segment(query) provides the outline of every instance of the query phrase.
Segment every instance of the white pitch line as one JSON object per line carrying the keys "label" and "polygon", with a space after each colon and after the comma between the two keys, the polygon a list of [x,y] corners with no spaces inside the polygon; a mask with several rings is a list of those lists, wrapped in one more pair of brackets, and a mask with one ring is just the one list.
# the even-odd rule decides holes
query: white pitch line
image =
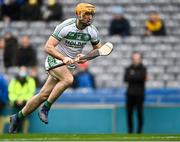
{"label": "white pitch line", "polygon": [[[83,141],[81,140],[80,142],[100,142],[98,141],[103,142],[117,142],[121,141],[126,142],[133,142],[135,141],[142,142],[140,141],[145,142],[149,142],[148,139],[150,139],[150,141],[163,142],[170,142],[172,140],[175,142],[180,142],[173,139],[179,138],[180,137],[172,136],[153,136],[141,137],[137,136],[136,138],[136,136],[132,137],[131,136],[129,137],[119,137],[120,140],[119,141],[115,140],[116,141],[112,141],[104,140],[106,141],[101,141],[101,138],[93,138],[97,140],[95,141],[93,139],[92,137],[92,140]],[[28,142],[26,141],[31,142],[31,141],[33,142],[37,141],[38,142],[42,142],[40,141],[45,142],[43,141],[48,142],[54,141],[65,142],[79,142],[77,141],[79,138],[78,137],[76,138],[78,139],[74,141],[62,141],[58,139],[60,138],[48,138],[50,137],[46,138],[46,137],[44,138],[36,138],[24,139],[26,138],[18,139],[0,139],[0,142],[2,141],[5,142]],[[161,140],[156,140],[156,139],[160,139]],[[168,140],[165,140],[166,139]]]}

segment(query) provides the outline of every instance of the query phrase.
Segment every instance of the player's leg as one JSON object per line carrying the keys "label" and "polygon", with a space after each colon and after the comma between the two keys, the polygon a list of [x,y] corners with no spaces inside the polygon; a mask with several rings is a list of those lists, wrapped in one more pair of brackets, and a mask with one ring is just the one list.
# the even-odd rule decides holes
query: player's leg
{"label": "player's leg", "polygon": [[53,89],[51,93],[48,98],[48,101],[52,103],[61,95],[63,91],[72,85],[74,78],[72,74],[68,68],[66,67],[62,67],[64,68],[58,68],[54,70],[52,70],[51,74],[60,80]]}
{"label": "player's leg", "polygon": [[46,101],[50,94],[53,89],[57,83],[58,81],[55,79],[50,75],[49,75],[48,79],[38,94],[38,95],[33,96],[27,103],[26,105],[22,110],[23,115],[26,116],[32,112],[41,105],[41,102],[42,104],[45,100]]}
{"label": "player's leg", "polygon": [[10,119],[10,124],[9,133],[16,133],[18,127],[18,123],[25,117],[36,109],[40,104],[46,100],[47,100],[47,99],[50,94],[50,93],[56,84],[57,83],[57,79],[56,81],[52,76],[49,76],[46,82],[40,91],[38,95],[33,96],[27,103],[21,111],[16,114],[11,116]]}
{"label": "player's leg", "polygon": [[47,100],[42,107],[40,113],[39,111],[39,116],[40,120],[46,124],[48,123],[48,113],[50,109],[51,106],[58,97],[62,94],[64,90],[68,88],[73,82],[73,76],[72,74],[66,66],[61,67],[57,68],[56,68],[50,71],[50,74],[54,77],[58,79],[59,81],[53,89],[49,96]]}

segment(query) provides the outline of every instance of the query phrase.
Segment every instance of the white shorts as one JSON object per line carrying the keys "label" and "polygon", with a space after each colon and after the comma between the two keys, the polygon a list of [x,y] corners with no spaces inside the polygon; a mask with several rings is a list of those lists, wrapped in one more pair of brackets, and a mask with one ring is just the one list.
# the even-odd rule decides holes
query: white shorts
{"label": "white shorts", "polygon": [[[49,70],[49,69],[62,63],[62,61],[55,58],[49,55],[48,55],[45,61],[45,70]],[[67,66],[70,71],[73,72],[74,71],[76,67],[75,64],[71,64],[73,65],[69,65]]]}

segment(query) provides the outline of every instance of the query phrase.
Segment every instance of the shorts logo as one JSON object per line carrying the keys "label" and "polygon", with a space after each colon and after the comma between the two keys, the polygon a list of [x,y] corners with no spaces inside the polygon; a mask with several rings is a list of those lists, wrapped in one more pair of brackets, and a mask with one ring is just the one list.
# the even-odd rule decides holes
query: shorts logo
{"label": "shorts logo", "polygon": [[51,56],[48,56],[48,63],[50,67],[51,67],[57,64],[56,60],[54,60],[56,59]]}

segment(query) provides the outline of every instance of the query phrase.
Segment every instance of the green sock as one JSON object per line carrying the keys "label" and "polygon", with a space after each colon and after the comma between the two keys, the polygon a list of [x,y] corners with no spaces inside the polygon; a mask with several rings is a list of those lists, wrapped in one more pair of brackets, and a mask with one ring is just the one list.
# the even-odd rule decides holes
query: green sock
{"label": "green sock", "polygon": [[47,101],[45,101],[44,106],[48,109],[50,109],[52,104],[51,102]]}
{"label": "green sock", "polygon": [[24,113],[23,115],[22,111],[19,111],[17,116],[19,120],[21,120],[25,118]]}

